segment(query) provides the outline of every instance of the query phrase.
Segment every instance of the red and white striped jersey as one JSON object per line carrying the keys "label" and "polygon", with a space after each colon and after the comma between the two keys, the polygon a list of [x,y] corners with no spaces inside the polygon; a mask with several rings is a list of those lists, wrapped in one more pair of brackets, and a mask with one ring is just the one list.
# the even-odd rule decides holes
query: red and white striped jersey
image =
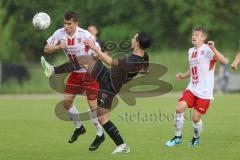
{"label": "red and white striped jersey", "polygon": [[213,99],[214,79],[215,62],[216,62],[214,54],[212,50],[207,44],[203,44],[202,46],[197,49],[194,47],[189,49],[188,53],[189,67],[191,68],[189,68],[191,72],[190,81],[187,88],[188,89],[196,96],[203,99]]}
{"label": "red and white striped jersey", "polygon": [[[94,41],[96,46],[99,47],[99,44],[95,41],[95,37],[91,35],[88,31],[83,29],[79,27],[77,27],[75,34],[71,37],[66,33],[64,28],[63,28],[56,30],[52,36],[48,38],[47,43],[50,45],[56,45],[62,40],[66,41],[66,45],[67,45],[65,49],[63,49],[66,56],[71,60],[72,60],[77,57],[84,55],[89,55],[90,57],[93,53],[94,55],[94,51],[87,46],[83,43],[86,40],[90,40]],[[82,68],[82,69],[74,72],[86,72],[86,70]]]}

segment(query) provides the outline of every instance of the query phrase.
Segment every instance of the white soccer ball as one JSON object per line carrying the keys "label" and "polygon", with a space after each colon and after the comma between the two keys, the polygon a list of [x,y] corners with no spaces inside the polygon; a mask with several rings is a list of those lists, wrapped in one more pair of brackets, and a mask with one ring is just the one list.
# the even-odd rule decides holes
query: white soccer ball
{"label": "white soccer ball", "polygon": [[36,14],[35,15],[33,18],[32,22],[34,27],[39,30],[44,30],[48,28],[50,26],[51,20],[50,16],[46,13],[42,12],[40,12]]}

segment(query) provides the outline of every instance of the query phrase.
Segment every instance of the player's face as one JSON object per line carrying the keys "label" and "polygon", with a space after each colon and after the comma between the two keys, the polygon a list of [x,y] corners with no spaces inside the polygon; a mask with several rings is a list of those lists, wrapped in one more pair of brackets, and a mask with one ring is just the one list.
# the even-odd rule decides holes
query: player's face
{"label": "player's face", "polygon": [[193,31],[192,34],[192,43],[195,47],[196,46],[200,44],[204,43],[205,39],[206,41],[206,36],[201,32],[203,31]]}
{"label": "player's face", "polygon": [[66,32],[66,33],[71,34],[75,33],[76,29],[77,25],[78,27],[78,22],[74,22],[71,18],[71,20],[68,20],[64,19],[64,28]]}
{"label": "player's face", "polygon": [[138,34],[135,34],[135,35],[132,39],[131,47],[132,49],[136,47],[138,45],[137,38]]}

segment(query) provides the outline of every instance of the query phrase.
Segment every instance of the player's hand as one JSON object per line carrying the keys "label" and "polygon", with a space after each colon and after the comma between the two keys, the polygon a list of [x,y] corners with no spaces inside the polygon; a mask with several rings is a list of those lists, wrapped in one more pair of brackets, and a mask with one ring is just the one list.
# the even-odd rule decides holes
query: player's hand
{"label": "player's hand", "polygon": [[96,54],[92,54],[92,56],[94,59],[98,59],[99,57],[99,55],[95,53]]}
{"label": "player's hand", "polygon": [[61,39],[59,46],[62,50],[63,49],[67,47],[67,44],[65,39]]}
{"label": "player's hand", "polygon": [[207,43],[210,48],[213,49],[215,48],[215,44],[214,41],[208,41],[208,43]]}
{"label": "player's hand", "polygon": [[231,67],[233,70],[237,70],[238,68],[238,64],[237,63],[233,63],[232,62]]}
{"label": "player's hand", "polygon": [[183,80],[183,74],[181,73],[177,73],[176,76],[176,80],[179,81]]}
{"label": "player's hand", "polygon": [[97,48],[94,43],[94,42],[90,40],[86,40],[85,39],[84,44],[90,47],[91,49],[96,50],[97,50]]}

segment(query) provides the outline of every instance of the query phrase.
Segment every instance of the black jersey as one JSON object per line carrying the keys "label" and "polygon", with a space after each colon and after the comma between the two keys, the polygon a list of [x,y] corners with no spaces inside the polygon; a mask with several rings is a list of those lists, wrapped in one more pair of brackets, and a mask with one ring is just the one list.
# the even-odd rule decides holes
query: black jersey
{"label": "black jersey", "polygon": [[93,70],[92,74],[97,80],[100,84],[100,90],[105,90],[109,92],[114,92],[115,94],[119,92],[123,84],[127,82],[133,78],[138,74],[138,72],[146,68],[148,65],[149,58],[147,53],[145,53],[143,57],[141,57],[137,55],[131,54],[126,57],[121,59],[117,59],[117,65],[110,68],[108,68],[104,65],[103,65],[101,61],[98,61],[95,66]]}
{"label": "black jersey", "polygon": [[113,59],[117,65],[112,66],[111,68],[107,68],[100,60],[98,60],[93,69],[91,74],[99,83],[98,104],[98,106],[103,108],[110,109],[111,107],[114,96],[119,92],[123,84],[126,83],[136,76],[139,72],[145,70],[148,66],[149,62],[148,64],[149,59],[147,53],[145,53],[143,57],[141,57],[137,55],[132,54],[127,56],[127,57],[120,59]]}
{"label": "black jersey", "polygon": [[127,58],[119,59],[118,61],[118,65],[111,68],[110,75],[113,87],[116,93],[117,91],[117,94],[120,90],[123,84],[126,83],[136,76],[137,74],[148,66],[148,55],[146,52],[143,57],[141,57],[137,55],[132,54],[126,57]]}

